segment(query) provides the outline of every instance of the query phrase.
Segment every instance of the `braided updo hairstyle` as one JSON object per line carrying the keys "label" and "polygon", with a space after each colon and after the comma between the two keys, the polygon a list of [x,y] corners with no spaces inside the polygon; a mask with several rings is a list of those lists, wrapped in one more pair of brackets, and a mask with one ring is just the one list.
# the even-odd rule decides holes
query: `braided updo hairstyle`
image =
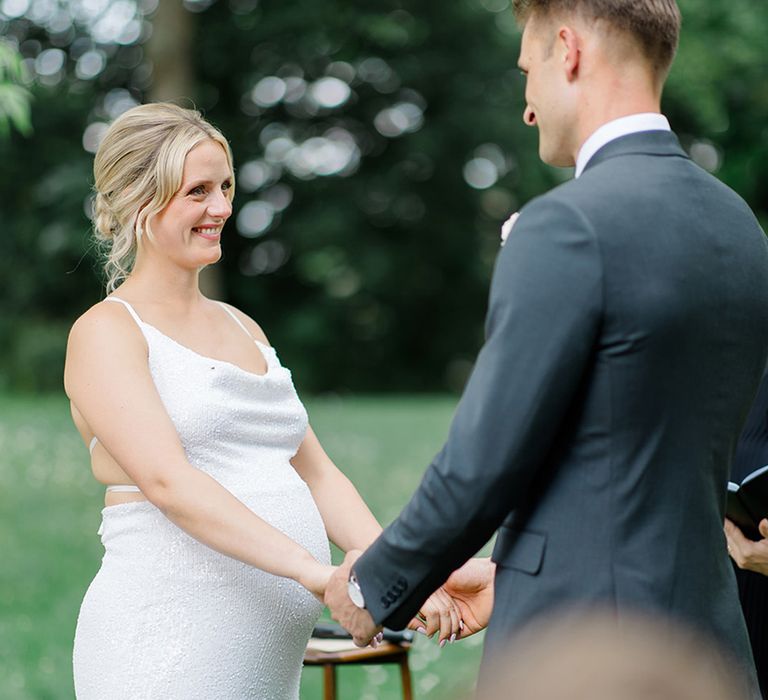
{"label": "braided updo hairstyle", "polygon": [[[132,271],[138,243],[142,235],[152,236],[149,221],[164,208],[181,186],[184,164],[187,154],[202,141],[213,140],[224,148],[234,185],[234,177],[231,151],[225,137],[196,111],[182,108],[170,103],[152,103],[131,108],[115,120],[107,131],[96,153],[94,163],[94,191],[93,220],[96,237],[104,243],[106,256],[105,269],[107,294],[113,292]],[[234,194],[234,186],[227,192],[230,199]]]}

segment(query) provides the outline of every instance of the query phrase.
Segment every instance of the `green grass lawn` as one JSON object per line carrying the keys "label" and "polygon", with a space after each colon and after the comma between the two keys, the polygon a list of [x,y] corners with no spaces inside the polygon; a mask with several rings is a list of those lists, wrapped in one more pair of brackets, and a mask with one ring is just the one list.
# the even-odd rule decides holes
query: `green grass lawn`
{"label": "green grass lawn", "polygon": [[[78,607],[88,584],[98,568],[102,550],[97,534],[104,490],[91,478],[86,450],[71,424],[66,401],[60,397],[0,397],[0,697],[4,700],[43,700],[73,697],[71,673],[71,647]],[[397,514],[419,482],[422,473],[444,439],[456,400],[449,397],[354,398],[318,398],[306,402],[312,424],[329,454],[349,476],[384,525]],[[417,699],[464,698],[473,686],[480,658],[482,634],[440,650],[434,642],[419,637],[410,655]],[[342,669],[339,675],[340,697],[346,700],[394,700],[400,697],[399,678],[394,667],[371,666]],[[312,667],[304,671],[301,700],[321,698],[321,670]]]}

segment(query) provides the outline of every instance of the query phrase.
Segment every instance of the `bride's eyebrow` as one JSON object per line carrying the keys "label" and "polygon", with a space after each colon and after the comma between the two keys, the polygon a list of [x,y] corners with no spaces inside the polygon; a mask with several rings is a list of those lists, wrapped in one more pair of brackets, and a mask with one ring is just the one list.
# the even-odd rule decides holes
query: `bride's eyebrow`
{"label": "bride's eyebrow", "polygon": [[[219,180],[214,180],[207,178],[197,178],[183,183],[180,189],[187,191],[194,189],[202,185],[206,185],[207,186],[216,184]],[[232,175],[228,175],[219,181],[223,184],[228,183],[232,181]]]}

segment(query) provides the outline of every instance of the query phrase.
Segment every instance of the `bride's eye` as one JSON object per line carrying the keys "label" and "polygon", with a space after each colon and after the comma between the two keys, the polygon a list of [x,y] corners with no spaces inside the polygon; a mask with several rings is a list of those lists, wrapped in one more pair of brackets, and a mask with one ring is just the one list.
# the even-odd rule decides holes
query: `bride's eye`
{"label": "bride's eye", "polygon": [[203,185],[198,185],[189,191],[188,195],[195,195],[193,196],[201,195],[205,194],[205,186]]}

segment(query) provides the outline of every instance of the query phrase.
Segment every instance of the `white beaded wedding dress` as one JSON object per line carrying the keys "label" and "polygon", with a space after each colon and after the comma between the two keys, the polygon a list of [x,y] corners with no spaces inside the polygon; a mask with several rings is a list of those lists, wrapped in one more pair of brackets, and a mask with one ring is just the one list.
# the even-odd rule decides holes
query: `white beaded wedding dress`
{"label": "white beaded wedding dress", "polygon": [[[303,653],[322,604],[294,581],[277,577],[220,554],[190,537],[146,500],[103,508],[100,532],[105,552],[99,571],[87,591],[78,618],[73,655],[75,689],[78,700],[297,700]],[[224,361],[207,358],[181,345],[140,319],[126,301],[110,298],[125,305],[145,335],[149,350],[149,367],[161,398],[174,423],[191,463],[217,480],[258,515],[303,546],[321,562],[330,563],[329,546],[323,523],[309,489],[289,463],[307,430],[307,415],[293,387],[290,371],[282,367],[273,348],[256,342],[268,365],[265,375],[253,374]],[[152,440],[151,434],[136,439]]]}

